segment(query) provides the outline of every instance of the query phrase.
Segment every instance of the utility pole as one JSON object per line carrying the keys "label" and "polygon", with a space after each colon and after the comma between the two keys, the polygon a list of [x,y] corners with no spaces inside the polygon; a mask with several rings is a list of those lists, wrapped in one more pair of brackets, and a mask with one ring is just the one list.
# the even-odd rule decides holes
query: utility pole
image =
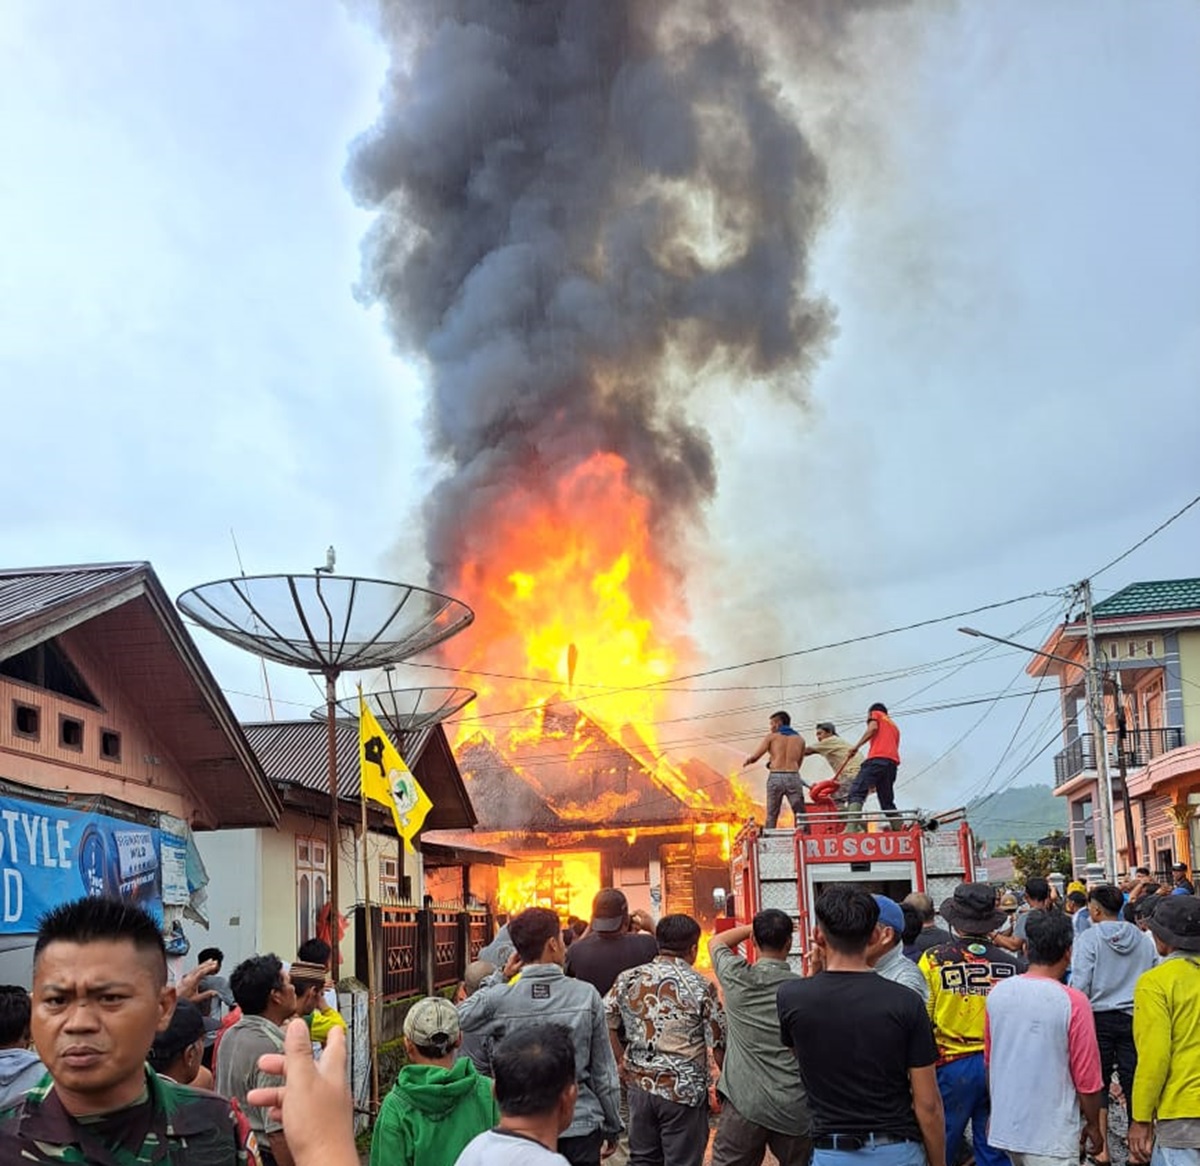
{"label": "utility pole", "polygon": [[1119,669],[1113,673],[1116,709],[1117,747],[1119,782],[1123,800],[1123,815],[1127,839],[1127,849],[1128,867],[1131,872],[1138,864],[1138,852],[1134,832],[1133,818],[1127,776],[1126,750],[1127,730],[1127,721]]}
{"label": "utility pole", "polygon": [[1103,844],[1105,878],[1110,883],[1115,883],[1117,876],[1114,812],[1111,781],[1109,773],[1102,686],[1100,682],[1090,579],[1085,579],[1079,586],[1085,605],[1087,664],[1085,675],[1085,698],[1087,703],[1098,777],[1102,840]]}

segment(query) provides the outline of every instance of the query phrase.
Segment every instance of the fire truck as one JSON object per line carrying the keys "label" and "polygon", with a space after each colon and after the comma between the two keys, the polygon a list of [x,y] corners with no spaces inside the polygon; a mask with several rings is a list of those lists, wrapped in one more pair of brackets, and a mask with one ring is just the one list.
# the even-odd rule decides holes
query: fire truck
{"label": "fire truck", "polygon": [[799,968],[806,964],[812,937],[815,901],[825,886],[835,883],[854,883],[868,891],[900,900],[913,891],[926,892],[938,906],[960,883],[974,880],[976,868],[974,839],[963,809],[928,816],[920,811],[902,812],[892,818],[869,814],[859,818],[866,832],[850,833],[850,820],[829,801],[819,797],[808,806],[807,822],[797,829],[764,830],[752,820],[736,835],[731,850],[731,892],[723,901],[728,925],[749,923],[758,911],[775,907],[789,914],[796,924],[791,961]]}

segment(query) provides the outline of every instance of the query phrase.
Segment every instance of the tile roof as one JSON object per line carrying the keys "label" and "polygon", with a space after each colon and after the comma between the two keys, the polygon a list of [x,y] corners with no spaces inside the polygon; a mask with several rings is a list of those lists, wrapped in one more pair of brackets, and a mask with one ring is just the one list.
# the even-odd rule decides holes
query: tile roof
{"label": "tile roof", "polygon": [[1094,614],[1097,619],[1164,614],[1200,611],[1200,578],[1174,580],[1136,582],[1094,605]]}
{"label": "tile roof", "polygon": [[0,570],[0,626],[13,623],[87,594],[104,585],[146,568],[148,564],[139,562],[92,565]]}

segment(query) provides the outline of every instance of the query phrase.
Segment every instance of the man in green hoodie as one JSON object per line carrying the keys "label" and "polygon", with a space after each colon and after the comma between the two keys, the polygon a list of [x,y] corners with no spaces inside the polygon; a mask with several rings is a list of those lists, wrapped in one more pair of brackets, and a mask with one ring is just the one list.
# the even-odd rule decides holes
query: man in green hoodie
{"label": "man in green hoodie", "polygon": [[500,1116],[490,1080],[478,1074],[469,1058],[457,1056],[462,1037],[455,1006],[440,996],[421,999],[410,1009],[403,1024],[407,1062],[392,1089],[383,1100],[372,1138],[369,1166],[453,1166],[462,1150],[479,1134],[497,1125]]}

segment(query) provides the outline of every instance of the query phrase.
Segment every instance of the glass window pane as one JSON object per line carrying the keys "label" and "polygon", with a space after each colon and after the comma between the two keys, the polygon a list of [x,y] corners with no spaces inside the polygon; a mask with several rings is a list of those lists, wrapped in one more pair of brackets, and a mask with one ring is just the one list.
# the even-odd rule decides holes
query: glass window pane
{"label": "glass window pane", "polygon": [[300,943],[305,942],[312,937],[312,914],[310,899],[310,877],[306,874],[299,876],[298,885],[298,906]]}

